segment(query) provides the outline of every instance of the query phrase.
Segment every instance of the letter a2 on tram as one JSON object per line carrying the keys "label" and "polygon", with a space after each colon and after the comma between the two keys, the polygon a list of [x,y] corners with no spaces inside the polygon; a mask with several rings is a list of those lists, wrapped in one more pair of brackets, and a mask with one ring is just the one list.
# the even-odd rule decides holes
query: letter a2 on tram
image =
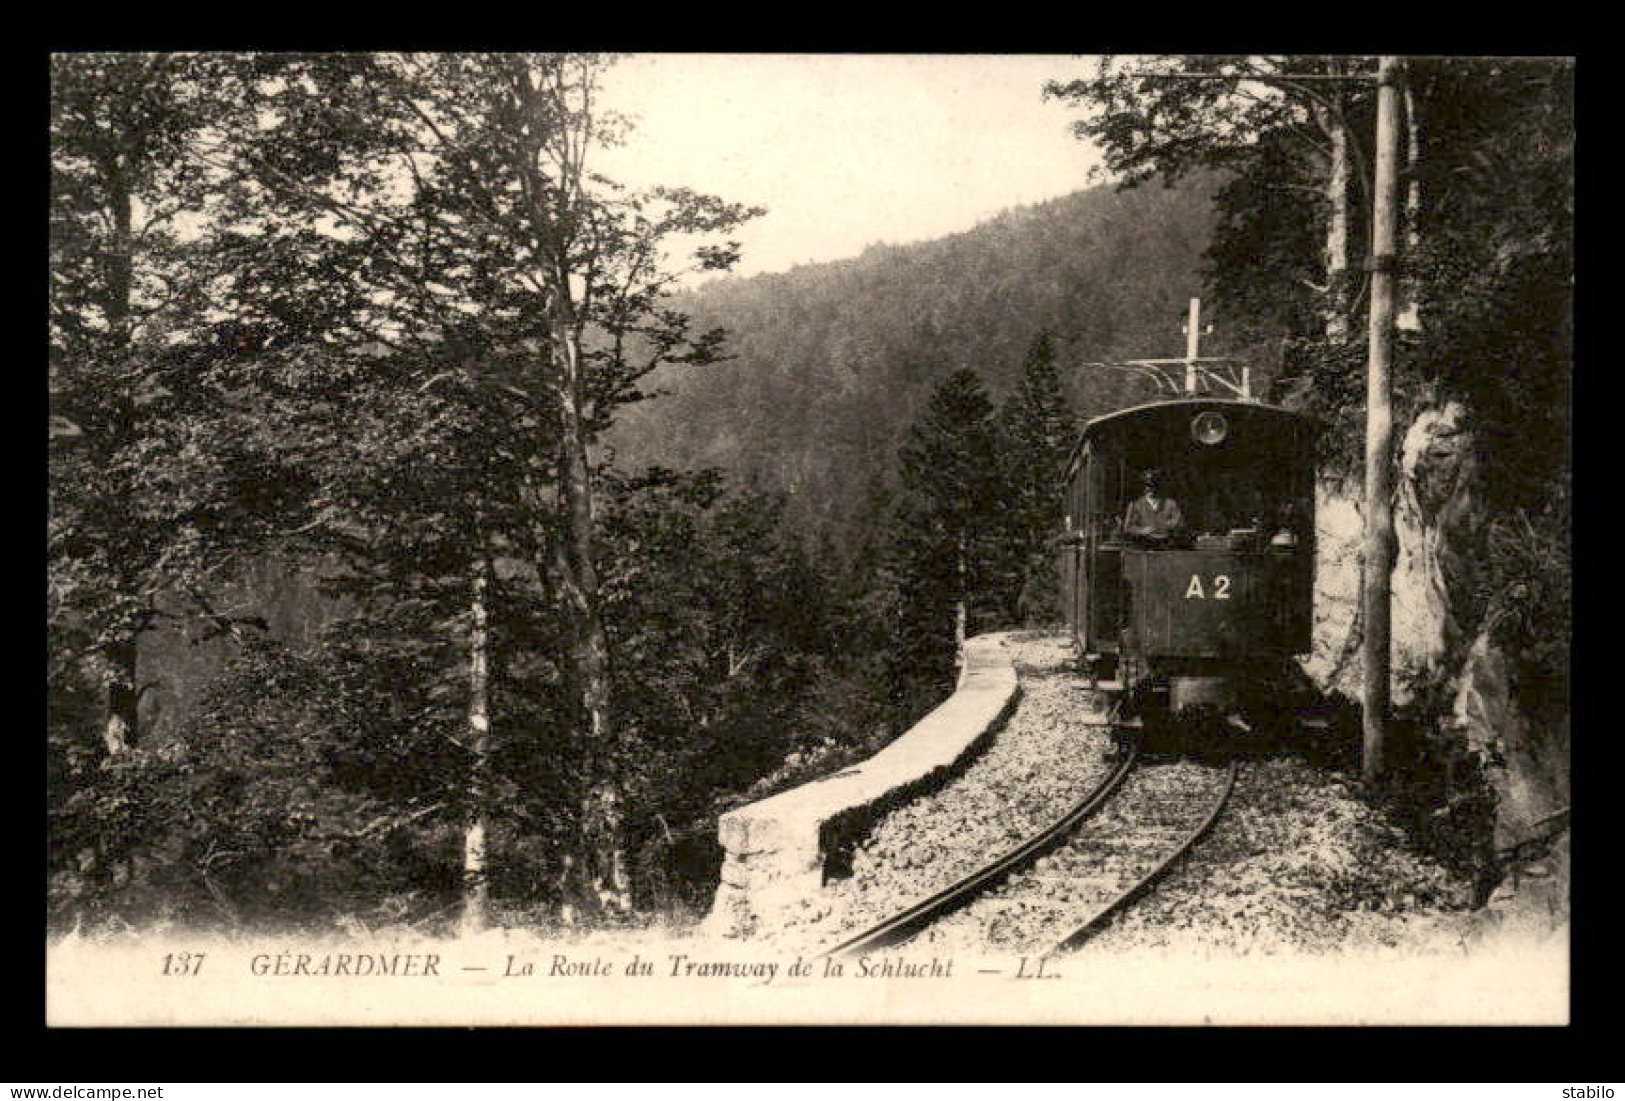
{"label": "letter a2 on tram", "polygon": [[[1213,580],[1213,599],[1226,600],[1230,599],[1230,592],[1231,580],[1229,576],[1221,574],[1215,576]],[[1192,574],[1184,595],[1186,599],[1206,599],[1207,595],[1199,574]]]}

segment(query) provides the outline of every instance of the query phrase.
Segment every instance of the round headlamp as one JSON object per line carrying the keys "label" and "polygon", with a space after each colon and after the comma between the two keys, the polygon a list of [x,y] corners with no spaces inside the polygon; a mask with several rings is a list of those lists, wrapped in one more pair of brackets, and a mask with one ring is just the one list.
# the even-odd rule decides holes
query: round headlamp
{"label": "round headlamp", "polygon": [[1228,424],[1224,416],[1216,411],[1209,410],[1198,414],[1193,420],[1191,426],[1192,437],[1198,442],[1205,445],[1216,445],[1228,437]]}

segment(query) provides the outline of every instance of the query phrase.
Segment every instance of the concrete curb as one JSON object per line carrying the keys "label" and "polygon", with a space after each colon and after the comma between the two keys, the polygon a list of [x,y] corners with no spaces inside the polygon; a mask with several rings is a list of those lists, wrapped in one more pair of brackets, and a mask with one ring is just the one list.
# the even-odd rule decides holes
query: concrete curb
{"label": "concrete curb", "polygon": [[999,633],[966,640],[966,661],[954,694],[898,739],[858,766],[726,813],[719,819],[719,839],[725,851],[720,886],[703,929],[712,936],[749,937],[777,927],[787,910],[821,890],[833,859],[850,849],[881,813],[941,785],[1005,719],[1019,698],[1018,680]]}

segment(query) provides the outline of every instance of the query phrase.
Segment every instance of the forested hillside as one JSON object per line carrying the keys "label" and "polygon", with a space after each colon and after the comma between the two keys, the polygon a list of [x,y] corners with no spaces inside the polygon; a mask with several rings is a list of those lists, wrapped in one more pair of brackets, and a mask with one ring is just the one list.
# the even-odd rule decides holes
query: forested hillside
{"label": "forested hillside", "polygon": [[[1055,497],[1026,491],[1053,482],[1075,428],[1059,382],[1066,357],[1141,350],[1174,330],[1205,230],[1201,204],[1186,193],[1095,194],[1002,219],[970,235],[674,298],[681,277],[730,268],[733,230],[757,211],[683,189],[629,190],[592,174],[585,157],[618,134],[594,96],[611,59],[573,55],[85,55],[52,59],[52,127],[47,901],[53,921],[323,926],[403,922],[471,932],[499,922],[612,923],[705,904],[715,883],[718,811],[865,756],[905,729],[952,684],[956,638],[1033,609]],[[1106,375],[1089,401],[1124,387]],[[643,402],[663,381],[682,392]]]}
{"label": "forested hillside", "polygon": [[[897,449],[936,385],[959,369],[978,373],[997,402],[1015,386],[1027,348],[1041,331],[1050,333],[1064,392],[1078,417],[1093,416],[1150,395],[1146,385],[1126,373],[1082,364],[1121,358],[1182,355],[1181,321],[1190,296],[1200,293],[1200,272],[1213,221],[1213,176],[1199,176],[1170,189],[1153,184],[1124,192],[1103,185],[1035,206],[1013,210],[961,234],[907,246],[873,246],[856,258],[750,278],[714,280],[681,302],[697,326],[727,328],[729,361],[702,367],[668,366],[645,383],[668,392],[623,412],[611,437],[620,466],[722,467],[737,482],[790,492],[789,519],[807,531],[828,534],[845,550],[883,521],[882,488],[895,485]],[[1228,351],[1222,322],[1203,349]]]}
{"label": "forested hillside", "polygon": [[[1150,397],[1150,387],[1106,362],[1183,354],[1186,300],[1201,294],[1214,327],[1201,349],[1248,362],[1256,383],[1318,417],[1326,484],[1357,472],[1364,415],[1366,195],[1371,58],[1160,58],[1166,81],[1104,61],[1096,78],[1054,88],[1130,189],[1087,189],[941,239],[672,294],[696,273],[725,273],[739,254],[732,233],[760,211],[679,188],[624,189],[594,174],[587,154],[621,136],[596,94],[612,59],[575,55],[67,55],[52,58],[48,544],[47,901],[52,921],[463,929],[499,924],[612,924],[705,907],[716,882],[719,812],[871,754],[943,697],[966,633],[1054,620],[1048,542],[1058,523],[1056,485],[1080,420]],[[1439,626],[1427,660],[1396,668],[1416,699],[1407,811],[1493,886],[1513,852],[1567,814],[1574,124],[1572,64],[1418,60],[1410,70],[1396,395],[1404,553],[1419,562]],[[1328,79],[1331,99],[1290,83],[1300,73]]]}

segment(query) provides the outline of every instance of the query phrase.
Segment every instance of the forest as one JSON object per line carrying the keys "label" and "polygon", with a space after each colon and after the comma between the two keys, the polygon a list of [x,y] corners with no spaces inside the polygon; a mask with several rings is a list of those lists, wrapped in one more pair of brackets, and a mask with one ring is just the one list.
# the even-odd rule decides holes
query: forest
{"label": "forest", "polygon": [[[974,370],[997,401],[1016,390],[1027,354],[1042,337],[1058,365],[1062,396],[1079,419],[1151,398],[1154,389],[1127,371],[1096,365],[1126,358],[1182,354],[1181,326],[1190,296],[1202,293],[1198,268],[1212,229],[1213,174],[1201,173],[1177,186],[1124,191],[1100,185],[1042,204],[1007,212],[964,233],[909,246],[874,246],[850,260],[744,279],[721,277],[679,300],[696,323],[729,331],[728,360],[699,371],[664,366],[647,380],[663,397],[628,409],[609,435],[618,455],[630,463],[656,458],[677,465],[711,465],[792,493],[791,518],[806,528],[829,533],[843,551],[853,552],[873,527],[869,515],[895,484],[897,450],[936,386],[953,370]],[[1216,354],[1251,352],[1218,325],[1206,346]]]}
{"label": "forest", "polygon": [[[1097,77],[1048,90],[1106,155],[1107,176],[1093,187],[938,240],[742,280],[725,274],[739,254],[729,235],[758,211],[680,188],[632,192],[596,174],[591,154],[624,126],[595,99],[607,59],[580,55],[72,55],[52,58],[47,616],[47,913],[52,924],[456,930],[691,919],[715,889],[717,814],[874,752],[943,697],[963,633],[1054,620],[1047,551],[1065,460],[1082,419],[1151,396],[1108,362],[1178,352],[1185,299],[1211,303],[1214,351],[1246,358],[1275,397],[1321,417],[1329,478],[1357,471],[1363,349],[1363,160],[1373,92],[1359,81],[1295,88],[1289,74],[1359,75],[1372,58],[1102,59]],[[1566,62],[1436,61],[1411,63],[1404,328],[1395,387],[1405,417],[1449,399],[1470,410],[1488,486],[1474,570],[1449,579],[1465,633],[1490,622],[1517,655],[1517,693],[1533,713],[1567,716],[1574,73]],[[1151,80],[1144,66],[1211,72],[1213,81]]]}

